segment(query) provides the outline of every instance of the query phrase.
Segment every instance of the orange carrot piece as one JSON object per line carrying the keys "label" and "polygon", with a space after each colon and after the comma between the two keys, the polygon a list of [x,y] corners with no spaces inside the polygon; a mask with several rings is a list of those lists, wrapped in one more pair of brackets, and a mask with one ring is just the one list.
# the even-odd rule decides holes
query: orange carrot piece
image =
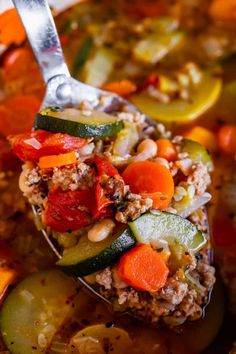
{"label": "orange carrot piece", "polygon": [[0,132],[3,136],[7,136],[13,134],[17,134],[25,132],[31,130],[35,116],[38,111],[40,107],[40,100],[34,96],[30,95],[17,95],[10,98],[4,101],[0,105]]}
{"label": "orange carrot piece", "polygon": [[153,162],[149,161],[139,161],[131,164],[125,169],[122,175],[124,179],[125,183],[129,185],[132,192],[146,196],[153,200],[153,209],[165,209],[169,204],[174,194],[174,183],[173,178],[169,170],[164,166],[158,163]]}
{"label": "orange carrot piece", "polygon": [[156,142],[158,150],[157,151],[157,156],[160,157],[164,158],[169,161],[172,161],[176,159],[177,153],[176,155],[176,150],[173,144],[170,140],[166,139],[158,139]]}
{"label": "orange carrot piece", "polygon": [[232,154],[232,155],[236,154],[236,125],[225,125],[220,128],[220,129],[217,136],[218,144],[221,151],[228,154]]}
{"label": "orange carrot piece", "polygon": [[133,93],[137,90],[137,86],[132,81],[128,80],[120,80],[122,81],[117,81],[111,82],[107,84],[102,86],[102,89],[107,91],[115,93],[121,96],[127,96]]}
{"label": "orange carrot piece", "polygon": [[236,0],[214,0],[211,5],[210,10],[210,15],[215,18],[218,19],[226,21],[232,21],[232,22],[236,20]]}
{"label": "orange carrot piece", "polygon": [[76,163],[77,160],[75,151],[63,154],[55,155],[41,157],[38,164],[41,169],[45,169],[50,168],[63,166]]}
{"label": "orange carrot piece", "polygon": [[9,9],[1,14],[0,17],[0,43],[8,46],[9,45],[13,43],[17,44],[21,44],[26,38],[26,34],[24,28],[18,15],[16,10],[14,9]]}
{"label": "orange carrot piece", "polygon": [[211,131],[210,130],[200,126],[195,126],[190,129],[184,132],[183,133],[182,135],[187,139],[193,140],[203,145],[207,149],[212,152],[216,151],[217,149],[217,142],[215,134]]}
{"label": "orange carrot piece", "polygon": [[8,286],[14,282],[16,275],[16,271],[12,269],[8,268],[0,268],[0,301],[3,296],[4,296],[6,289],[7,291]]}
{"label": "orange carrot piece", "polygon": [[146,244],[140,244],[135,247],[126,253],[122,256],[118,265],[117,270],[119,277],[127,284],[133,287],[143,291],[147,291],[151,293],[155,293],[165,285],[169,271],[163,259],[150,245]]}

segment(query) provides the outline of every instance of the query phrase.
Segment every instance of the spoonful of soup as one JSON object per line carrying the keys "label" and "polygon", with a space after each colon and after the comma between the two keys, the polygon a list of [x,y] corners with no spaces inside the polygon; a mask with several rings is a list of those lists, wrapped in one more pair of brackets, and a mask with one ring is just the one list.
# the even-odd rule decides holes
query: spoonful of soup
{"label": "spoonful of soup", "polygon": [[46,84],[46,93],[40,110],[37,114],[32,132],[10,137],[13,151],[24,163],[19,183],[22,191],[33,207],[36,223],[58,258],[57,266],[69,274],[78,277],[83,284],[95,294],[112,305],[115,310],[129,312],[153,324],[163,323],[171,327],[180,325],[187,320],[193,321],[201,317],[214,281],[214,269],[211,265],[207,217],[204,206],[212,198],[206,191],[210,183],[211,159],[207,151],[202,145],[178,136],[172,137],[162,124],[153,121],[120,96],[86,85],[72,78],[65,63],[56,29],[46,0],[13,0],[23,23]]}

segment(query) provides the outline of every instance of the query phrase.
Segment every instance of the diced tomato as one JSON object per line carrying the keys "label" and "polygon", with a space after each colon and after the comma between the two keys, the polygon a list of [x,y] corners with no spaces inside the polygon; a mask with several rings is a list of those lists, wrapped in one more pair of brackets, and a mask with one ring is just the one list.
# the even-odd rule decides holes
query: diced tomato
{"label": "diced tomato", "polygon": [[96,155],[94,159],[95,163],[98,173],[96,180],[95,187],[95,192],[97,208],[98,212],[102,214],[104,213],[106,208],[110,205],[114,203],[114,201],[110,196],[114,195],[115,191],[114,189],[118,190],[118,192],[122,192],[124,187],[124,183],[123,179],[119,174],[116,168],[111,164],[107,158]]}
{"label": "diced tomato", "polygon": [[56,134],[42,130],[38,130],[30,133],[16,135],[9,138],[12,145],[13,151],[21,160],[25,161],[29,160],[30,161],[38,160],[41,156],[55,155],[72,151],[76,150],[82,147],[88,141],[83,138],[73,137],[66,134],[56,133]]}
{"label": "diced tomato", "polygon": [[44,224],[50,227],[54,230],[60,232],[65,232],[70,231],[77,230],[90,224],[92,220],[90,215],[94,198],[94,194],[92,190],[63,191],[59,189],[56,189],[49,192],[48,199],[44,214],[43,219]]}
{"label": "diced tomato", "polygon": [[107,158],[103,156],[95,155],[94,159],[98,173],[99,176],[106,175],[110,176],[114,176],[119,175],[118,171],[110,162]]}
{"label": "diced tomato", "polygon": [[60,37],[60,41],[62,46],[67,45],[70,39],[68,35],[64,34],[62,34],[58,37]]}
{"label": "diced tomato", "polygon": [[156,86],[154,87],[158,86],[160,79],[158,75],[154,73],[152,74],[151,74],[142,82],[138,85],[137,91],[140,92],[144,91],[145,90],[150,86]]}

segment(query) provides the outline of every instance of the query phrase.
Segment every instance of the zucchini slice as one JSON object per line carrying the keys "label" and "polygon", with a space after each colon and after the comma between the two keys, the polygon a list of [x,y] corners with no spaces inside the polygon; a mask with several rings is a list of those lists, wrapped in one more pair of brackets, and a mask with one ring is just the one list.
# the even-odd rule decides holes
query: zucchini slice
{"label": "zucchini slice", "polygon": [[158,102],[155,98],[151,97],[144,93],[132,95],[131,99],[132,103],[136,105],[142,112],[151,117],[162,122],[169,123],[175,122],[178,123],[186,123],[194,120],[200,116],[216,103],[220,95],[222,87],[222,80],[219,78],[209,75],[211,74],[203,73],[202,79],[200,83],[195,85],[190,93],[191,101],[187,101],[179,98],[167,104],[166,103]]}
{"label": "zucchini slice", "polygon": [[[118,327],[112,326],[108,327],[104,324],[95,324],[87,327],[79,331],[71,340],[68,353],[90,353],[103,354],[108,353],[117,354],[130,352],[132,349],[132,341],[128,333],[124,330]],[[106,344],[109,343],[109,347],[111,350],[107,349],[108,345]],[[86,347],[84,346],[86,342]]]}
{"label": "zucchini slice", "polygon": [[43,271],[31,274],[16,286],[7,297],[2,307],[0,315],[0,328],[2,337],[11,354],[37,354],[48,353],[48,349],[54,336],[66,319],[70,318],[72,309],[69,299],[75,295],[78,285],[75,281],[56,269],[52,269],[47,271]]}
{"label": "zucchini slice", "polygon": [[68,108],[50,107],[46,109],[39,112],[36,116],[34,123],[34,129],[41,129],[57,133],[66,133],[73,136],[88,138],[91,137],[104,137],[116,135],[123,127],[123,122],[118,119],[117,117],[109,115],[103,112],[97,111],[92,111],[90,115],[84,114],[84,112],[73,108]]}
{"label": "zucchini slice", "polygon": [[156,242],[160,240],[164,240],[170,243],[177,243],[184,246],[187,249],[195,253],[203,247],[206,243],[206,239],[203,234],[199,231],[195,225],[188,220],[181,217],[177,215],[165,212],[159,212],[157,213],[148,213],[143,215],[137,219],[133,221],[128,223],[130,228],[134,235],[136,239],[139,243],[149,243]]}
{"label": "zucchini slice", "polygon": [[135,240],[132,234],[128,228],[118,235],[114,235],[102,241],[96,243],[89,241],[87,235],[85,234],[81,236],[77,245],[73,247],[69,248],[64,251],[63,256],[56,264],[61,267],[68,274],[76,276],[85,276],[107,267],[119,260],[120,256],[125,252],[135,245]]}
{"label": "zucchini slice", "polygon": [[181,152],[187,152],[190,158],[196,163],[201,162],[206,165],[212,164],[212,160],[210,155],[205,147],[201,144],[195,141],[187,139],[184,139],[181,145]]}

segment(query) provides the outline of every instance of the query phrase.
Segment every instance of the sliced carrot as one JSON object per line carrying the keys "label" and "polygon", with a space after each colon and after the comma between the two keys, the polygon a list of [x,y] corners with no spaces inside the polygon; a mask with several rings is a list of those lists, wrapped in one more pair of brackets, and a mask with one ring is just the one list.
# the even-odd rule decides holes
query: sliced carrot
{"label": "sliced carrot", "polygon": [[123,281],[127,284],[133,287],[143,291],[147,291],[151,293],[155,293],[165,285],[169,271],[163,259],[150,245],[144,244],[140,244],[135,247],[126,253],[122,256],[118,265],[117,270],[118,274]]}
{"label": "sliced carrot", "polygon": [[174,194],[174,183],[173,178],[169,170],[164,166],[160,164],[154,162],[148,161],[139,161],[131,164],[125,169],[122,175],[124,179],[125,183],[129,185],[132,192],[143,195],[149,197],[153,200],[153,209],[165,209],[169,204]]}
{"label": "sliced carrot", "polygon": [[38,164],[41,169],[45,169],[50,168],[63,166],[76,163],[77,160],[75,151],[63,154],[55,155],[41,157]]}
{"label": "sliced carrot", "polygon": [[232,154],[232,155],[236,154],[236,125],[223,125],[218,132],[217,138],[219,147],[221,151],[228,154]]}
{"label": "sliced carrot", "polygon": [[9,285],[13,283],[16,277],[16,271],[12,269],[8,268],[0,268],[0,300],[1,300],[5,293]]}
{"label": "sliced carrot", "polygon": [[193,140],[203,145],[207,149],[212,152],[216,151],[217,149],[217,140],[215,134],[211,131],[210,130],[200,126],[195,126],[190,129],[184,132],[183,133],[182,135],[186,138],[192,140]]}
{"label": "sliced carrot", "polygon": [[210,10],[210,12],[211,16],[217,19],[229,21],[233,21],[232,22],[236,20],[236,0],[214,0],[211,5]]}
{"label": "sliced carrot", "polygon": [[176,150],[173,144],[170,140],[166,139],[158,139],[156,142],[158,150],[157,151],[157,156],[160,157],[164,158],[169,161],[172,161],[176,159],[177,153],[176,155]]}
{"label": "sliced carrot", "polygon": [[121,96],[127,96],[133,93],[137,90],[137,86],[132,81],[128,80],[122,80],[120,81],[114,81],[102,86],[102,89],[107,91],[115,93]]}
{"label": "sliced carrot", "polygon": [[0,106],[0,132],[3,136],[7,136],[11,134],[17,134],[25,132],[31,130],[33,123],[35,115],[38,111],[40,107],[40,103],[39,99],[34,96],[30,95],[18,95],[10,98],[2,102]]}
{"label": "sliced carrot", "polygon": [[17,44],[21,44],[26,38],[26,34],[24,28],[18,15],[16,10],[14,9],[9,9],[1,14],[0,17],[0,43],[1,43],[8,46],[9,45],[13,43]]}

